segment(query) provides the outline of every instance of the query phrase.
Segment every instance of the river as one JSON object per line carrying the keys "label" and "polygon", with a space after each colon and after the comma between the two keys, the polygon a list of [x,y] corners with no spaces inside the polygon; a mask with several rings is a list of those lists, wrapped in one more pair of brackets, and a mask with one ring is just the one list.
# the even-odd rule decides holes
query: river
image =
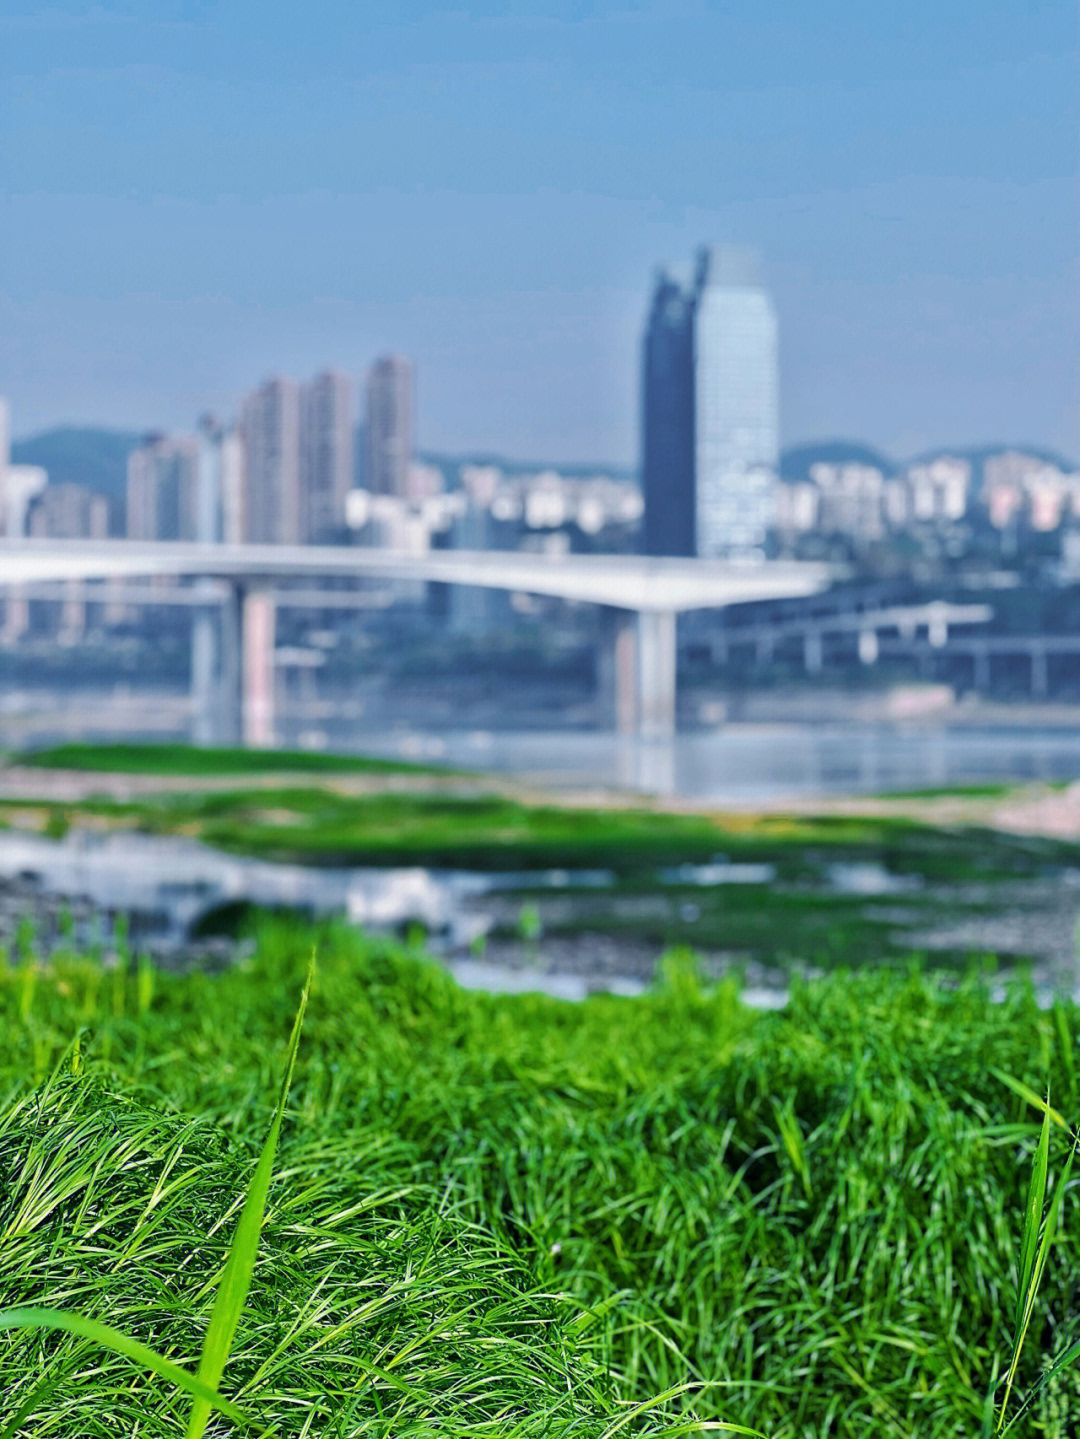
{"label": "river", "polygon": [[[562,788],[614,787],[706,803],[748,805],[760,802],[975,784],[1080,780],[1080,725],[1039,722],[951,723],[947,715],[910,722],[872,722],[864,718],[729,723],[683,731],[669,742],[645,742],[609,731],[584,728],[495,729],[463,726],[431,728],[409,720],[407,711],[398,719],[376,724],[324,714],[315,720],[282,718],[276,738],[281,745],[409,759],[533,779]],[[184,739],[188,729],[188,698],[182,691],[145,691],[116,687],[91,690],[26,690],[0,695],[0,750],[74,739]]]}
{"label": "river", "polygon": [[832,723],[740,724],[682,733],[669,742],[636,740],[608,732],[562,730],[521,732],[462,730],[429,731],[402,726],[388,732],[333,726],[314,735],[298,731],[286,738],[336,749],[492,771],[574,789],[606,786],[707,803],[746,805],[788,797],[800,799],[1002,782],[1065,782],[1080,779],[1080,731],[1073,728]]}

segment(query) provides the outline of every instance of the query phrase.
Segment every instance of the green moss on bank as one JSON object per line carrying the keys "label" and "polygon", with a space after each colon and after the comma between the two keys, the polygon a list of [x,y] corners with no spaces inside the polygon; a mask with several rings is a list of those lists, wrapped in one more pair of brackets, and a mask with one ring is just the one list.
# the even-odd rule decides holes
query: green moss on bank
{"label": "green moss on bank", "polygon": [[371,757],[348,756],[309,751],[265,750],[236,747],[200,747],[178,743],[101,744],[73,742],[24,752],[17,757],[19,763],[33,767],[115,773],[190,776],[234,776],[281,773],[332,774],[442,773],[437,767]]}

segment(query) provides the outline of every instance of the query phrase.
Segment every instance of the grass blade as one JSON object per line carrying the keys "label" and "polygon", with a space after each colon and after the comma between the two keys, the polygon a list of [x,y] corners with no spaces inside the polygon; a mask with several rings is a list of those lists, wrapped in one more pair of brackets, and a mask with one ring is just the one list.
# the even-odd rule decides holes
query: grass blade
{"label": "grass blade", "polygon": [[1014,1351],[1019,1339],[1022,1317],[1028,1296],[1034,1269],[1045,1202],[1048,1164],[1050,1114],[1044,1113],[1035,1160],[1030,1180],[1025,1208],[1014,1329]]}
{"label": "grass blade", "polygon": [[[1064,1193],[1070,1178],[1080,1136],[1074,1136],[1072,1148],[1052,1196],[1040,1239],[1028,1275],[1026,1286],[1021,1288],[1022,1304],[1019,1310],[1019,1320],[1012,1358],[1007,1375],[998,1423],[998,1433],[1003,1432],[1006,1411],[1022,1348],[1034,1309],[1035,1302],[1049,1252],[1055,1235]],[[1043,1149],[1043,1140],[1048,1134],[1048,1115],[1044,1113],[1044,1119],[1036,1165],[1037,1172]],[[1029,1209],[1025,1217],[1025,1231],[1022,1255],[1026,1255],[1028,1247],[1028,1230],[1033,1218]],[[1042,1178],[1042,1188],[1045,1192],[1045,1160]],[[1039,1221],[1037,1216],[1033,1221],[1036,1229]]]}
{"label": "grass blade", "polygon": [[[212,1386],[124,1333],[97,1321],[78,1315],[43,1307],[25,1306],[0,1311],[0,1330],[22,1328],[59,1330],[90,1341],[118,1353],[144,1368],[149,1369],[191,1395],[209,1411],[214,1407],[237,1423],[247,1427],[254,1423],[239,1408],[216,1393]],[[49,1386],[39,1386],[32,1396],[36,1402],[45,1397]],[[20,1424],[27,1413],[25,1406],[16,1419]],[[5,1433],[12,1429],[9,1423]]]}
{"label": "grass blade", "polygon": [[[603,1431],[599,1439],[611,1439],[635,1419],[676,1397],[700,1386],[690,1383],[683,1383],[671,1387],[631,1407]],[[747,1436],[747,1439],[768,1439],[758,1431],[736,1424],[730,1424],[723,1421],[689,1421],[661,1431],[661,1435],[677,1435],[698,1432],[709,1431]]]}
{"label": "grass blade", "polygon": [[1046,1383],[1060,1370],[1075,1362],[1080,1355],[1080,1340],[1071,1345],[1052,1363],[1025,1397],[1017,1412],[1001,1432],[1003,1436],[1008,1433],[1028,1409]]}
{"label": "grass blade", "polygon": [[[0,1439],[13,1439],[27,1417],[37,1409],[62,1382],[66,1376],[65,1371],[57,1372],[50,1370],[45,1373],[24,1400],[19,1408],[0,1432]],[[80,1345],[75,1352],[75,1357],[80,1357],[89,1345]]]}
{"label": "grass blade", "polygon": [[619,1290],[592,1306],[580,1312],[566,1324],[566,1333],[571,1334],[576,1334],[585,1330],[602,1318],[631,1294],[630,1290]]}
{"label": "grass blade", "polygon": [[1049,1105],[1049,1101],[1043,1099],[1027,1085],[997,1068],[991,1068],[991,1073],[1021,1098],[1047,1116],[1059,1127],[1068,1130],[1069,1126],[1060,1112]]}
{"label": "grass blade", "polygon": [[[251,1282],[279,1136],[295,1063],[301,1030],[314,972],[313,953],[293,1027],[276,1111],[260,1157],[250,1183],[219,1285],[198,1368],[198,1380],[210,1391],[215,1391],[222,1375]],[[186,1432],[186,1439],[202,1439],[211,1411],[208,1399],[199,1396],[193,1405]]]}
{"label": "grass blade", "polygon": [[682,1436],[707,1432],[714,1432],[747,1436],[747,1439],[768,1439],[762,1432],[736,1424],[719,1421],[702,1421],[689,1421],[672,1428],[666,1428],[655,1435],[655,1439],[678,1439]]}

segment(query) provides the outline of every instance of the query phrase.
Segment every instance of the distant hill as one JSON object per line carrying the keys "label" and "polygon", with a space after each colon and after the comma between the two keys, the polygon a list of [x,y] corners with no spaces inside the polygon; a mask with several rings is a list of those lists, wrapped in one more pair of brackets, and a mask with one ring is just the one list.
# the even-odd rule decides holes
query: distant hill
{"label": "distant hill", "polygon": [[627,465],[538,460],[521,460],[490,452],[479,452],[454,455],[438,452],[418,452],[417,458],[424,463],[435,465],[444,470],[451,485],[456,483],[461,469],[469,465],[498,467],[506,476],[534,475],[550,469],[566,476],[585,479],[601,476],[616,480],[635,481],[639,478],[637,468]]}
{"label": "distant hill", "polygon": [[790,482],[808,480],[814,464],[852,464],[873,466],[889,477],[910,465],[926,464],[943,457],[966,460],[971,464],[974,487],[978,490],[982,483],[985,463],[989,459],[1008,452],[1017,452],[1058,467],[1067,473],[1076,472],[1076,464],[1060,454],[1036,445],[1020,444],[999,444],[975,447],[941,445],[898,463],[874,448],[858,442],[836,439],[805,444],[787,449],[781,454],[780,469],[781,477]]}
{"label": "distant hill", "polygon": [[997,444],[980,447],[941,447],[914,457],[907,463],[914,464],[924,464],[942,456],[948,456],[966,460],[971,464],[973,480],[976,489],[982,485],[985,462],[995,457],[1012,452],[1032,457],[1046,464],[1057,467],[1066,473],[1075,473],[1078,469],[1076,463],[1057,452],[1035,445],[1021,444]]}
{"label": "distant hill", "polygon": [[89,427],[63,427],[11,442],[12,463],[40,466],[47,470],[50,484],[72,483],[81,485],[107,497],[114,513],[122,513],[126,492],[126,469],[128,454],[142,439],[143,435]]}
{"label": "distant hill", "polygon": [[894,475],[899,467],[896,462],[868,445],[841,439],[833,439],[792,447],[782,452],[780,460],[780,476],[787,482],[809,481],[812,468],[818,464],[843,465],[858,465],[876,468],[886,475]]}
{"label": "distant hill", "polygon": [[[107,497],[115,523],[124,513],[127,455],[143,438],[142,434],[91,427],[59,427],[12,443],[11,452],[14,463],[39,465],[47,470],[50,483],[77,483]],[[451,486],[460,483],[460,470],[467,465],[495,465],[508,475],[534,474],[550,468],[565,474],[585,477],[603,474],[621,480],[638,480],[637,469],[623,465],[577,464],[522,460],[484,451],[456,455],[422,450],[417,458],[443,469]],[[780,474],[787,481],[807,480],[814,464],[855,464],[876,467],[889,476],[897,473],[902,465],[875,448],[860,442],[835,438],[791,447],[781,453]],[[947,455],[970,460],[976,486],[980,485],[986,459],[1013,449],[1074,473],[1076,465],[1061,455],[1038,446],[1001,444],[980,447],[940,446],[904,463],[923,463]]]}

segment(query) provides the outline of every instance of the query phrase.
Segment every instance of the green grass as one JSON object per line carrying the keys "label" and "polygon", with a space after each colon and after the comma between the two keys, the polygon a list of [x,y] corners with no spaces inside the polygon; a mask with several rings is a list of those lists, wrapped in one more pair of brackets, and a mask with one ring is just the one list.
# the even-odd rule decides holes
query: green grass
{"label": "green grass", "polygon": [[1016,782],[996,782],[989,781],[941,786],[915,787],[878,792],[877,798],[902,801],[936,799],[991,799],[1002,798],[1022,790],[1024,786]]}
{"label": "green grass", "polygon": [[[259,1146],[273,1119],[275,1084],[313,939],[320,957],[252,1278],[221,1391],[257,1424],[279,1435],[588,1436],[701,1432],[701,1425],[726,1419],[778,1439],[873,1435],[949,1439],[984,1433],[989,1403],[1001,1405],[1031,1253],[1032,1175],[1040,1166],[1040,1093],[1071,1123],[1079,1105],[1074,1007],[1041,1012],[1022,983],[995,1005],[976,982],[942,984],[920,973],[866,971],[795,986],[786,1012],[760,1015],[741,1006],[735,985],[703,986],[686,957],[672,956],[656,989],[638,1001],[597,996],[583,1004],[463,992],[418,954],[345,929],[267,923],[252,961],[221,975],[104,971],[74,957],[0,974],[0,1306],[45,1305],[108,1324],[193,1371]],[[72,1333],[0,1331],[0,1435],[32,1397],[34,1411],[5,1436],[182,1436],[189,1402],[170,1382]],[[1011,1434],[1072,1436],[1080,1423],[1080,1380],[1064,1367],[1035,1388],[1049,1361],[1077,1338],[1080,1231],[1070,1186],[1027,1321],[1009,1409],[1035,1391]],[[1048,1172],[1060,1177],[1069,1145],[1056,1125],[1045,1140]],[[243,1432],[215,1417],[207,1434]]]}
{"label": "green grass", "polygon": [[[772,862],[783,879],[813,878],[826,862],[872,858],[893,872],[942,881],[1011,879],[1048,873],[1053,867],[1080,862],[1080,844],[1004,833],[973,827],[946,829],[903,816],[812,816],[668,813],[643,806],[589,809],[551,803],[527,803],[486,786],[455,792],[442,789],[395,789],[390,775],[385,785],[370,793],[345,794],[314,782],[202,791],[178,790],[119,800],[96,796],[65,805],[32,796],[0,799],[0,814],[39,811],[44,823],[77,824],[81,818],[153,832],[189,834],[231,852],[317,864],[430,864],[454,868],[503,871],[536,868],[606,868],[627,876],[686,862],[707,862],[721,855],[732,861]],[[148,765],[153,757],[139,747]]]}
{"label": "green grass", "polygon": [[[220,1394],[219,1388],[253,1276],[268,1193],[314,970],[313,955],[292,1031],[278,1101],[263,1149],[251,1177],[226,1261],[217,1283],[215,1301],[204,1339],[197,1373],[193,1375],[127,1333],[77,1311],[30,1305],[0,1310],[0,1331],[15,1329],[64,1333],[115,1353],[158,1376],[192,1397],[184,1439],[202,1439],[212,1412],[222,1413],[248,1428],[252,1421]],[[4,1428],[5,1439],[37,1414],[57,1382],[47,1373],[32,1389]],[[72,1054],[72,1069],[76,1074],[81,1066],[81,1047],[77,1042]],[[29,1016],[29,1006],[22,1000],[19,1010],[24,1023]]]}
{"label": "green grass", "polygon": [[[711,817],[659,815],[648,809],[581,810],[553,805],[528,805],[494,792],[463,794],[385,790],[364,795],[343,795],[327,789],[294,785],[260,789],[155,794],[128,801],[90,799],[62,809],[72,823],[81,815],[150,832],[191,834],[230,852],[320,864],[395,864],[423,862],[457,868],[489,870],[569,866],[614,866],[629,871],[682,859],[707,859],[714,855],[725,832]],[[0,811],[42,810],[48,816],[57,810],[53,802],[28,799],[0,801]]]}
{"label": "green grass", "polygon": [[15,758],[18,763],[34,767],[171,776],[227,776],[251,774],[295,773],[315,774],[332,773],[394,774],[399,773],[443,773],[437,768],[408,762],[307,751],[262,750],[237,747],[199,747],[178,743],[153,744],[147,743],[72,743],[22,752]]}

